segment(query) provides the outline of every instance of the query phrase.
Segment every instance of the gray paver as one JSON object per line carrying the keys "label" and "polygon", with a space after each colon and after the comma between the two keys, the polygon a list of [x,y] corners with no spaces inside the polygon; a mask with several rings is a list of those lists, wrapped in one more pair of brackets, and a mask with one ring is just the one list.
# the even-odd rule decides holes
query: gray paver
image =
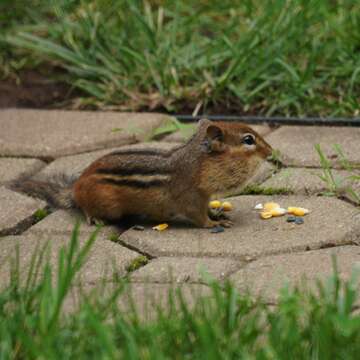
{"label": "gray paver", "polygon": [[7,158],[0,158],[0,185],[1,185],[14,180],[20,177],[27,177],[32,175],[46,165],[43,161],[36,159]]}
{"label": "gray paver", "polygon": [[68,156],[57,159],[50,164],[39,173],[36,176],[37,179],[40,179],[60,173],[70,176],[76,176],[80,175],[83,170],[94,161],[103,156],[113,151],[130,149],[139,148],[158,148],[166,150],[170,149],[176,146],[176,144],[171,144],[163,142],[150,142],[138,144],[122,146],[121,148],[116,148],[100,150],[71,156]]}
{"label": "gray paver", "polygon": [[[264,182],[261,186],[277,189],[282,188],[286,188],[297,194],[317,194],[329,190],[327,183],[320,178],[323,174],[322,169],[296,168],[285,168]],[[350,173],[345,170],[331,170],[335,180],[339,182],[339,190],[344,189],[348,186],[352,186],[356,190],[360,190],[360,181],[346,181],[345,179],[349,177]]]}
{"label": "gray paver", "polygon": [[[213,291],[208,286],[199,284],[166,284],[144,283],[132,283],[125,287],[119,298],[119,308],[125,316],[129,313],[130,317],[134,306],[140,320],[147,321],[156,319],[159,308],[165,311],[169,311],[170,307],[169,298],[169,294],[173,297],[174,303],[174,310],[179,311],[180,305],[177,293],[180,289],[182,298],[189,308],[193,307],[199,298],[205,297],[209,299]],[[85,286],[80,290],[88,296],[92,296],[98,299],[100,297],[103,299],[110,295],[114,289],[118,289],[119,283],[107,283],[104,287],[99,284]],[[64,312],[71,313],[79,306],[79,287],[73,287],[71,296],[65,299],[64,308]]]}
{"label": "gray paver", "polygon": [[[70,237],[66,235],[49,235],[45,234],[41,235],[29,235],[15,236],[11,236],[0,238],[0,262],[2,265],[0,268],[0,283],[4,286],[7,282],[9,278],[9,273],[10,259],[15,255],[15,247],[19,246],[19,254],[20,274],[25,278],[28,272],[33,254],[48,243],[49,247],[48,259],[52,267],[53,271],[57,271],[59,250],[63,247],[69,244]],[[102,279],[112,280],[115,273],[121,276],[125,274],[127,266],[135,259],[139,256],[139,254],[120,245],[110,241],[100,233],[90,251],[87,261],[81,269],[76,282],[89,283],[93,283]],[[80,234],[79,241],[81,247],[89,237]]]}
{"label": "gray paver", "polygon": [[254,175],[250,178],[244,186],[245,187],[250,184],[258,184],[263,182],[272,176],[272,174],[276,171],[276,167],[272,164],[270,162],[264,161],[256,171]]}
{"label": "gray paver", "polygon": [[[27,110],[10,109],[0,111],[0,154],[4,156],[26,156],[55,158],[61,156],[95,150],[102,148],[108,148],[136,142],[145,138],[168,117],[160,114],[119,113],[109,112],[63,111]],[[123,131],[112,131],[117,128]]]}
{"label": "gray paver", "polygon": [[163,258],[154,259],[148,264],[131,274],[131,281],[146,282],[146,281],[158,283],[181,282],[205,282],[210,279],[223,280],[228,275],[245,264],[242,262],[237,260],[226,258],[197,258],[185,257],[181,258],[167,257],[161,257]]}
{"label": "gray paver", "polygon": [[314,279],[325,280],[333,274],[332,255],[336,255],[337,265],[340,277],[345,280],[349,279],[354,268],[360,269],[360,246],[342,246],[332,248],[289,254],[271,256],[260,259],[249,264],[232,275],[229,279],[240,289],[246,291],[250,290],[251,293],[258,295],[260,294],[270,301],[276,301],[280,289],[287,285],[294,286],[303,285],[303,281],[308,280],[306,286],[310,287],[315,285]]}
{"label": "gray paver", "polygon": [[[226,229],[224,233],[211,234],[209,229],[203,229],[171,225],[167,231],[157,232],[150,229],[140,232],[131,229],[120,235],[122,241],[143,251],[156,256],[187,256],[208,257],[225,256],[243,258],[256,257],[271,254],[310,249],[317,249],[330,244],[334,245],[347,244],[360,241],[360,210],[351,205],[334,198],[294,196],[287,197],[281,196],[268,197],[264,196],[240,196],[229,200],[233,202],[235,210],[230,214],[235,224],[232,228]],[[286,222],[286,217],[279,217],[263,221],[253,209],[256,203],[263,203],[268,201],[277,201],[284,207],[297,205],[310,209],[311,213],[305,217],[305,224],[297,225]]]}
{"label": "gray paver", "polygon": [[[31,227],[26,231],[26,234],[31,234],[50,235],[54,234],[70,236],[74,229],[75,224],[80,221],[80,232],[83,234],[90,235],[98,228],[94,225],[88,225],[85,221],[84,217],[80,211],[74,210],[58,210],[53,213],[49,215],[44,219]],[[102,228],[102,232],[104,232],[109,238],[112,234],[116,234],[120,231],[114,226],[106,226]]]}
{"label": "gray paver", "polygon": [[40,200],[30,198],[26,196],[9,190],[4,187],[0,187],[0,235],[8,234],[14,232],[20,231],[22,227],[26,225],[27,222],[31,222],[33,214],[39,209],[46,207],[46,203]]}
{"label": "gray paver", "polygon": [[353,163],[360,164],[360,128],[341,127],[291,126],[284,126],[268,135],[266,139],[271,145],[282,153],[284,162],[289,165],[312,167],[320,167],[319,157],[314,148],[314,144],[320,144],[325,155],[333,158],[332,162],[334,167],[341,167],[339,160],[336,156],[336,152],[333,147],[334,144],[339,144],[348,160]]}

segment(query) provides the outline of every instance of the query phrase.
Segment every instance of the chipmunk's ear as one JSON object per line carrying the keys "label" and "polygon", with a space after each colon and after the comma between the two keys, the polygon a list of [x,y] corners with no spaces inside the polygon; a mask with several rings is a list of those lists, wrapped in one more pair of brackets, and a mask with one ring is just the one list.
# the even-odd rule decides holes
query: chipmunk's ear
{"label": "chipmunk's ear", "polygon": [[206,133],[205,138],[203,144],[207,153],[217,152],[221,152],[225,151],[226,147],[225,143],[224,142],[224,134],[223,130],[219,127],[215,125],[209,125],[206,130]]}

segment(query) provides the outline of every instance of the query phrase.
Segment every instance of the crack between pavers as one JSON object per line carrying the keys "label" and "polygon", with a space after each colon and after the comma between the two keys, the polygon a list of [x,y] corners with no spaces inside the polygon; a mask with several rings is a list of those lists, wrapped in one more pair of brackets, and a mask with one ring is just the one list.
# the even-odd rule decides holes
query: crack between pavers
{"label": "crack between pavers", "polygon": [[183,253],[178,255],[171,252],[158,252],[155,248],[153,251],[157,255],[152,255],[144,251],[140,252],[136,246],[127,244],[123,241],[120,242],[120,244],[132,250],[136,251],[145,255],[147,254],[153,259],[164,257],[171,258],[208,258],[229,259],[241,261],[245,263],[244,268],[250,263],[270,256],[279,255],[294,254],[302,252],[312,251],[334,247],[351,246],[360,246],[360,241],[358,242],[354,240],[348,240],[340,243],[328,242],[322,244],[309,246],[299,245],[295,247],[288,249],[280,250],[276,250],[270,251],[260,255],[245,254],[243,255],[230,254],[226,255],[220,255],[211,253],[193,254],[192,253],[186,254]]}
{"label": "crack between pavers", "polygon": [[34,225],[44,219],[37,219],[35,213],[39,210],[43,210],[47,212],[46,216],[50,215],[50,208],[47,204],[47,206],[40,208],[33,213],[33,214],[19,222],[14,226],[10,228],[8,228],[4,230],[0,230],[0,237],[19,235],[20,235],[26,231]]}
{"label": "crack between pavers", "polygon": [[[210,287],[211,283],[205,281],[197,280],[189,280],[181,281],[173,280],[175,281],[168,280],[164,281],[158,280],[149,280],[149,281],[141,279],[139,280],[133,280],[129,277],[129,284],[138,284],[151,285],[149,284],[164,285],[202,285]],[[221,282],[227,279],[215,279],[220,286],[222,285]]]}
{"label": "crack between pavers", "polygon": [[141,250],[135,246],[128,244],[122,240],[121,241],[120,235],[116,241],[111,240],[109,241],[113,241],[115,243],[119,244],[124,247],[128,249],[136,252],[144,256],[149,260],[156,259],[157,257],[149,253],[142,250]]}
{"label": "crack between pavers", "polygon": [[337,200],[338,199],[341,201],[343,201],[354,206],[358,208],[360,207],[360,204],[355,201],[354,201],[350,199],[345,196],[337,196]]}
{"label": "crack between pavers", "polygon": [[315,251],[338,247],[355,246],[360,246],[356,241],[349,240],[344,242],[340,244],[338,244],[331,242],[325,243],[315,247],[306,246],[305,249],[302,247],[294,248],[290,251],[286,251],[282,252],[283,251],[276,252],[276,251],[268,253],[258,257],[254,257],[251,261],[246,262],[243,267],[241,267],[237,270],[245,269],[251,263],[260,260],[266,259],[266,258],[278,255],[297,255],[295,254],[311,251]]}
{"label": "crack between pavers", "polygon": [[[283,164],[283,168],[294,168],[298,169],[301,168],[319,170],[323,170],[323,168],[320,164],[318,165],[313,165],[299,164],[291,163],[289,164]],[[346,168],[342,167],[334,166],[330,166],[330,169],[333,170],[346,170]],[[355,170],[359,169],[360,165],[357,163],[353,163],[350,165],[356,166]]]}
{"label": "crack between pavers", "polygon": [[31,159],[40,160],[46,163],[47,165],[55,160],[55,158],[51,156],[44,156],[26,155],[0,155],[0,158],[4,158],[19,159]]}

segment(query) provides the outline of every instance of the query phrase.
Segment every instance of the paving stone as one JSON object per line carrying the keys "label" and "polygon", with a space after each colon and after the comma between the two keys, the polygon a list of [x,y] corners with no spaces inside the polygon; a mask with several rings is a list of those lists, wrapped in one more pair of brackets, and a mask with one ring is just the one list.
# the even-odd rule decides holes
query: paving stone
{"label": "paving stone", "polygon": [[[2,266],[0,268],[0,283],[3,287],[8,282],[10,265],[12,259],[15,253],[16,246],[19,246],[19,262],[21,279],[24,280],[28,273],[33,254],[43,248],[48,244],[49,248],[48,259],[52,267],[53,271],[57,271],[59,251],[63,247],[69,245],[70,237],[66,235],[32,234],[17,236],[11,236],[0,238],[0,262]],[[116,243],[107,240],[105,235],[100,233],[93,245],[85,264],[81,269],[75,283],[81,282],[84,283],[94,283],[102,279],[113,280],[114,273],[120,276],[126,275],[126,268],[140,255],[136,252],[128,249]],[[88,237],[84,235],[79,235],[79,245],[83,246]]]}
{"label": "paving stone", "polygon": [[162,257],[160,258],[154,259],[149,263],[131,274],[131,281],[143,282],[166,283],[174,282],[178,283],[187,282],[205,282],[211,279],[221,280],[225,278],[234,271],[245,264],[242,262],[237,260],[226,258],[208,258],[176,257]]}
{"label": "paving stone", "polygon": [[238,288],[244,291],[249,291],[256,295],[261,295],[271,301],[276,301],[280,289],[287,285],[294,286],[305,286],[305,288],[313,288],[316,284],[315,279],[326,281],[333,273],[332,256],[336,255],[337,266],[340,278],[344,280],[349,280],[354,269],[360,270],[360,246],[339,246],[339,247],[289,254],[271,256],[262,258],[249,264],[232,275],[230,279]]}
{"label": "paving stone", "polygon": [[[234,208],[230,215],[234,222],[234,226],[222,233],[212,234],[209,229],[201,229],[188,226],[171,224],[167,231],[159,232],[148,229],[141,232],[130,229],[121,235],[121,240],[127,244],[155,256],[233,257],[247,260],[264,255],[321,248],[322,246],[347,244],[360,241],[360,212],[358,208],[335,198],[319,197],[291,196],[287,197],[281,196],[241,196],[228,199],[233,202]],[[253,208],[258,203],[263,203],[270,201],[277,201],[284,207],[293,206],[300,206],[310,209],[311,213],[304,218],[305,222],[303,225],[297,225],[286,222],[286,217],[279,217],[266,220],[262,220]]]}
{"label": "paving stone", "polygon": [[[55,158],[61,156],[95,150],[103,148],[110,148],[136,142],[144,139],[168,117],[166,115],[151,113],[144,114],[134,113],[99,112],[47,110],[28,110],[10,109],[0,111],[0,155],[5,156],[21,156],[47,158]],[[115,132],[114,129],[123,129]]]}
{"label": "paving stone", "polygon": [[14,180],[22,176],[27,177],[32,175],[46,165],[43,161],[36,159],[9,158],[0,158],[0,185],[1,185]]}
{"label": "paving stone", "polygon": [[[323,170],[319,169],[299,168],[285,168],[265,181],[262,186],[266,188],[268,187],[276,189],[283,189],[285,188],[297,194],[317,194],[329,190],[327,183],[320,178],[323,174]],[[360,180],[354,181],[346,180],[351,174],[345,170],[337,170],[335,169],[331,171],[335,179],[339,182],[339,192],[342,188],[344,191],[347,186],[351,186],[356,190],[360,191]]]}
{"label": "paving stone", "polygon": [[248,125],[256,131],[256,132],[262,136],[266,136],[268,134],[272,131],[272,129],[268,124],[256,125],[250,125],[252,124]]}
{"label": "paving stone", "polygon": [[[125,318],[132,315],[134,306],[140,320],[145,321],[155,320],[159,309],[166,312],[170,310],[170,302],[169,298],[172,297],[174,301],[174,311],[180,311],[180,303],[177,294],[180,290],[183,299],[189,308],[192,308],[200,298],[211,298],[212,292],[211,288],[205,285],[195,284],[165,284],[143,283],[132,283],[125,287],[119,298],[119,310],[123,313]],[[103,299],[111,294],[113,290],[118,288],[119,283],[112,283],[100,284],[98,283],[94,285],[86,285],[81,289],[74,287],[71,295],[65,301],[64,307],[65,312],[73,312],[80,304],[80,291],[86,294],[87,298]]]}
{"label": "paving stone", "polygon": [[[70,236],[72,233],[77,222],[80,222],[80,233],[88,236],[94,232],[98,228],[94,225],[88,225],[85,220],[81,212],[76,210],[58,210],[53,213],[49,215],[44,219],[31,227],[27,230],[25,234],[35,234],[46,235],[46,236],[55,234],[60,235],[65,235]],[[115,226],[104,226],[101,231],[109,238],[114,235],[119,233],[119,229]]]}
{"label": "paving stone", "polygon": [[270,162],[264,161],[256,171],[254,175],[250,178],[244,186],[254,184],[258,184],[262,183],[272,176],[275,173],[276,169],[275,165],[271,164]]}
{"label": "paving stone", "polygon": [[0,187],[0,235],[3,235],[13,233],[17,233],[33,221],[32,217],[37,210],[45,207],[46,203],[40,200],[34,199],[18,193],[9,190],[4,187]]}
{"label": "paving stone", "polygon": [[81,174],[84,169],[94,161],[103,156],[113,151],[130,149],[139,148],[157,148],[167,150],[169,150],[177,145],[176,144],[161,142],[150,142],[138,144],[125,146],[123,146],[120,148],[116,148],[100,150],[71,156],[62,157],[57,159],[51,163],[39,173],[36,176],[37,179],[43,179],[56,174],[61,173],[70,176],[77,176]]}
{"label": "paving stone", "polygon": [[276,149],[280,150],[284,162],[289,165],[311,167],[320,167],[319,157],[314,147],[315,144],[320,144],[322,150],[326,156],[332,158],[332,163],[334,167],[341,168],[341,164],[333,147],[335,143],[340,145],[347,159],[351,162],[356,164],[360,164],[360,128],[340,127],[296,126],[284,126],[266,136],[266,140]]}

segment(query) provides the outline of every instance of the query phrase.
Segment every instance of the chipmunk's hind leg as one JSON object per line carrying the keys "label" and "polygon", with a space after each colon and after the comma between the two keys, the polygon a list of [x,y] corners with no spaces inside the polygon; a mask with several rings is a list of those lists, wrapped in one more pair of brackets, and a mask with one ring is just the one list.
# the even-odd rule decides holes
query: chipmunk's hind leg
{"label": "chipmunk's hind leg", "polygon": [[90,226],[93,225],[100,226],[104,226],[106,224],[104,220],[93,217],[90,215],[86,213],[84,213],[86,219],[86,223]]}

